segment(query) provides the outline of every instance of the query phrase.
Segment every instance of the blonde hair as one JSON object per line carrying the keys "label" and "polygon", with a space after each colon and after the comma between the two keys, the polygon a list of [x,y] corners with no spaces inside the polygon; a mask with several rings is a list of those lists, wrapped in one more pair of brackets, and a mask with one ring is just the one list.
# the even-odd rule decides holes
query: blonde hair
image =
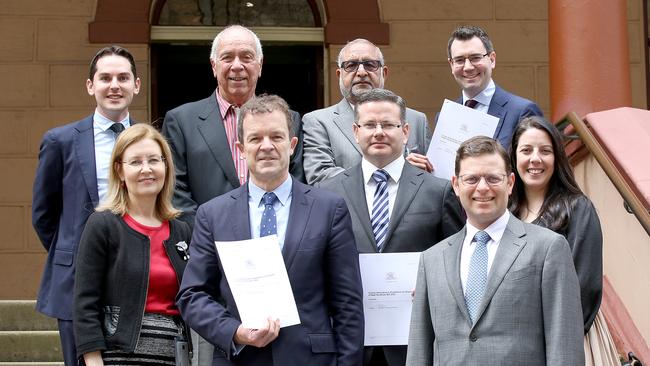
{"label": "blonde hair", "polygon": [[181,211],[173,207],[171,200],[174,192],[175,182],[175,171],[170,149],[168,144],[164,137],[153,127],[145,123],[138,123],[123,131],[118,137],[112,152],[109,176],[108,181],[108,190],[105,198],[96,209],[98,211],[110,211],[114,214],[124,216],[128,211],[130,202],[127,188],[120,179],[120,169],[122,169],[122,162],[124,151],[133,144],[146,139],[152,140],[158,144],[161,150],[165,166],[165,177],[162,190],[158,193],[155,206],[155,213],[159,220],[170,220],[179,216]]}

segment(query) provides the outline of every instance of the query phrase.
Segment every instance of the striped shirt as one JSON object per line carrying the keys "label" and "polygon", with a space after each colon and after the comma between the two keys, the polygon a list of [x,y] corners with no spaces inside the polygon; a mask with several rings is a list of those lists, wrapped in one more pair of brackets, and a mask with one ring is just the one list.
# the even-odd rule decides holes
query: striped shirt
{"label": "striped shirt", "polygon": [[216,95],[217,100],[224,126],[228,143],[231,153],[235,169],[241,185],[247,181],[248,171],[247,163],[240,151],[235,144],[237,140],[237,122],[239,111],[239,107],[230,103],[221,97],[218,89]]}

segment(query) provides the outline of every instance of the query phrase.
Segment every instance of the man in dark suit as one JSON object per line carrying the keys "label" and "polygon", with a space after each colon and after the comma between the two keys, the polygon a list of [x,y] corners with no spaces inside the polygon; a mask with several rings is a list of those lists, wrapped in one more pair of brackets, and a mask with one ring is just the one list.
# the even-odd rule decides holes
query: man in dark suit
{"label": "man in dark suit", "polygon": [[139,93],[140,83],[132,55],[124,48],[117,46],[102,48],[91,61],[89,77],[86,82],[88,94],[94,96],[97,104],[94,114],[75,122],[46,131],[40,147],[39,160],[33,187],[32,216],[33,226],[48,255],[39,291],[36,309],[51,317],[57,318],[65,365],[76,365],[77,361],[72,324],[72,307],[75,267],[75,256],[82,231],[87,219],[106,193],[111,154],[117,135],[132,123],[128,110],[134,96]]}
{"label": "man in dark suit", "polygon": [[584,365],[583,328],[579,286],[568,243],[563,236],[536,225],[522,222],[507,211],[507,202],[515,180],[506,151],[495,141],[483,135],[464,141],[458,149],[452,185],[467,215],[467,225],[458,233],[446,239],[424,252],[421,256],[413,305],[406,366],[445,365],[530,365],[534,366],[557,365]]}
{"label": "man in dark suit", "polygon": [[[240,107],[254,96],[258,78],[261,76],[263,57],[260,40],[254,32],[242,26],[229,26],[219,33],[213,41],[210,59],[214,76],[218,85],[216,91],[206,99],[185,104],[170,111],[165,116],[162,132],[167,138],[171,146],[176,172],[176,188],[173,200],[174,205],[184,212],[183,219],[192,225],[197,207],[211,199],[242,185],[247,180],[248,168],[245,161],[235,147],[237,115]],[[302,169],[302,129],[298,113],[292,111],[293,125],[293,133],[299,140],[291,159],[290,173],[300,181],[305,181]]]}
{"label": "man in dark suit", "polygon": [[[289,157],[298,142],[291,132],[291,120],[287,104],[278,96],[262,96],[249,101],[242,108],[238,130],[238,147],[248,163],[250,178],[247,183],[200,206],[196,214],[191,253],[176,301],[184,320],[206,340],[215,346],[213,365],[282,366],[324,365],[355,366],[362,362],[364,321],[359,266],[348,209],[343,199],[331,193],[304,185],[288,174]],[[270,235],[277,235],[300,318],[300,324],[280,329],[279,320],[269,319],[267,325],[259,330],[242,327],[238,311],[213,241],[236,241]],[[269,220],[275,221],[274,225],[261,225]]]}
{"label": "man in dark suit", "polygon": [[493,137],[498,140],[507,150],[516,126],[523,117],[534,115],[542,116],[541,110],[534,102],[508,92],[494,83],[491,76],[496,64],[496,54],[491,41],[484,30],[475,26],[459,26],[452,34],[448,42],[447,51],[452,74],[462,90],[462,95],[457,102],[492,115],[500,119]]}
{"label": "man in dark suit", "polygon": [[[449,181],[438,178],[410,164],[404,157],[404,148],[410,132],[410,124],[405,121],[406,104],[404,100],[390,91],[382,89],[373,89],[360,97],[355,108],[353,129],[356,140],[362,151],[363,157],[361,163],[323,182],[320,186],[333,191],[344,197],[351,211],[354,235],[358,250],[362,253],[421,252],[443,239],[457,232],[463,225],[458,201],[453,192]],[[364,364],[370,366],[404,366],[406,359],[406,346],[385,346],[381,347],[365,347]],[[387,216],[385,231],[380,229],[373,231],[373,227],[377,227],[378,206],[384,204],[379,195],[385,185],[372,179],[376,171],[386,176]]]}

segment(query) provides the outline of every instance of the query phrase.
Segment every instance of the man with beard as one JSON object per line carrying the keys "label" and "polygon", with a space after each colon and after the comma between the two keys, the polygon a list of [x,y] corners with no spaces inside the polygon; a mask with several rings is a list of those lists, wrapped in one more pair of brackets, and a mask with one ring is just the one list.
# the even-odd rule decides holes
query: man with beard
{"label": "man with beard", "polygon": [[[360,96],[373,88],[384,88],[384,82],[388,72],[380,49],[368,40],[358,38],[348,43],[339,53],[336,73],[339,78],[339,85],[343,98],[338,104],[303,115],[304,150],[303,163],[307,183],[312,184],[336,175],[361,162],[362,153],[353,133],[354,108]],[[430,172],[433,168],[425,155],[429,140],[426,114],[406,108],[406,120],[412,129],[405,150],[406,160],[413,165]]]}

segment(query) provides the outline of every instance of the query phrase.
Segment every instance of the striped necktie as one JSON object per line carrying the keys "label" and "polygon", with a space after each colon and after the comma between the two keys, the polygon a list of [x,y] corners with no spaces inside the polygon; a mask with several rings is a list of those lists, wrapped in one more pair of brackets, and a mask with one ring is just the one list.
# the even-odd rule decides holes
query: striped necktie
{"label": "striped necktie", "polygon": [[382,251],[388,229],[389,219],[389,206],[388,183],[389,175],[386,171],[379,169],[374,172],[372,176],[376,183],[376,191],[375,189],[371,218],[371,223],[377,247],[378,252]]}

